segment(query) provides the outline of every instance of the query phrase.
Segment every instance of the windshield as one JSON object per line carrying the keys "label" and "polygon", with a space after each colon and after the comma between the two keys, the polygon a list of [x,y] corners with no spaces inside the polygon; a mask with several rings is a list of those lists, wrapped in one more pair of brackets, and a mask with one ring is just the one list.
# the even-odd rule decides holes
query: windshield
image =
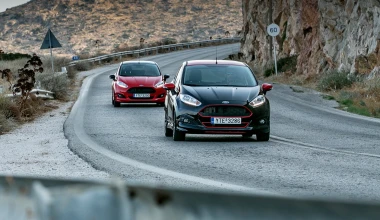
{"label": "windshield", "polygon": [[123,64],[120,68],[119,76],[129,76],[133,77],[140,76],[152,77],[159,76],[161,75],[157,65],[149,63],[135,63],[131,64]]}
{"label": "windshield", "polygon": [[257,82],[249,68],[245,66],[225,65],[205,65],[187,66],[184,73],[183,79],[184,85],[195,86],[222,86],[245,87],[250,87],[257,86]]}

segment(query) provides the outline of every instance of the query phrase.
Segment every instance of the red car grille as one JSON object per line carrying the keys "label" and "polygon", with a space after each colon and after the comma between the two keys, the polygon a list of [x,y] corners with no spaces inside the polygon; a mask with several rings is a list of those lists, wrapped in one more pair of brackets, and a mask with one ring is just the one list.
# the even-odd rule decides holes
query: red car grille
{"label": "red car grille", "polygon": [[130,88],[128,91],[128,93],[154,93],[157,91],[153,88],[147,87],[137,87],[133,88]]}
{"label": "red car grille", "polygon": [[[244,128],[248,126],[250,122],[250,117],[252,116],[252,112],[247,108],[243,106],[227,105],[211,105],[204,108],[198,113],[199,119],[205,127],[212,128]],[[241,124],[212,124],[211,122],[211,118],[214,117],[240,117],[242,121]]]}

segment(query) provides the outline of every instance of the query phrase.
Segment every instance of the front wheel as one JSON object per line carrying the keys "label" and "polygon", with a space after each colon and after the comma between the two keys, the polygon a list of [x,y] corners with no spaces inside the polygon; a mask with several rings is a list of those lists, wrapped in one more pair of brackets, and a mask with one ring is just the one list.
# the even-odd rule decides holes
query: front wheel
{"label": "front wheel", "polygon": [[173,140],[176,141],[184,141],[185,139],[186,133],[178,130],[177,129],[176,117],[174,113],[173,122]]}
{"label": "front wheel", "polygon": [[257,141],[269,141],[270,134],[269,132],[267,133],[257,133],[256,136]]}
{"label": "front wheel", "polygon": [[173,135],[173,130],[169,128],[168,127],[168,123],[167,114],[165,111],[165,121],[164,125],[165,123],[164,132],[166,137],[172,137]]}
{"label": "front wheel", "polygon": [[112,103],[114,107],[120,107],[120,102],[117,102],[114,97],[114,93],[112,93]]}

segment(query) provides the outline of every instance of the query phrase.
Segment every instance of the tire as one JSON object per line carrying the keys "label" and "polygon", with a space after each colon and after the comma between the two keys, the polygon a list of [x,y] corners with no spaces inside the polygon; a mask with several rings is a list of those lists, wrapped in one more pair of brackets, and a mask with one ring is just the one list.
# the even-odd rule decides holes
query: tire
{"label": "tire", "polygon": [[115,101],[114,96],[114,94],[112,94],[112,103],[114,107],[120,107],[120,102]]}
{"label": "tire", "polygon": [[269,141],[270,134],[269,132],[267,133],[257,133],[256,136],[257,141]]}
{"label": "tire", "polygon": [[172,137],[173,135],[173,130],[169,128],[168,129],[167,115],[165,111],[165,123],[164,132],[166,137]]}
{"label": "tire", "polygon": [[173,123],[173,140],[176,141],[184,141],[185,139],[186,133],[181,131],[178,131],[177,128],[176,117],[174,112]]}

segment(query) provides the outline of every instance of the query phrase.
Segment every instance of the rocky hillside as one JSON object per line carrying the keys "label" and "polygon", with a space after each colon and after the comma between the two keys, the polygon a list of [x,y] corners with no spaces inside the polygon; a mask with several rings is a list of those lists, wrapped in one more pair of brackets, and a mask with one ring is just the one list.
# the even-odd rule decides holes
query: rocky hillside
{"label": "rocky hillside", "polygon": [[243,29],[244,37],[242,47],[242,51],[246,60],[264,66],[273,59],[270,52],[271,38],[266,35],[266,26],[273,22],[278,24],[282,30],[275,40],[276,47],[280,57],[287,57],[293,55],[298,55],[297,62],[297,73],[308,75],[318,74],[330,69],[345,69],[353,73],[368,74],[378,72],[380,64],[380,0],[273,0],[269,1],[253,0],[243,0]]}
{"label": "rocky hillside", "polygon": [[126,49],[140,44],[140,38],[144,38],[147,45],[155,43],[167,38],[174,38],[177,42],[206,39],[210,37],[223,37],[227,30],[233,36],[242,28],[242,10],[240,1],[225,0],[111,0],[32,0],[26,4],[10,9],[0,14],[0,48],[7,52],[37,53],[48,52],[39,50],[49,24],[53,32],[63,46],[61,49],[55,49],[55,53],[66,54],[86,54],[107,53]]}

